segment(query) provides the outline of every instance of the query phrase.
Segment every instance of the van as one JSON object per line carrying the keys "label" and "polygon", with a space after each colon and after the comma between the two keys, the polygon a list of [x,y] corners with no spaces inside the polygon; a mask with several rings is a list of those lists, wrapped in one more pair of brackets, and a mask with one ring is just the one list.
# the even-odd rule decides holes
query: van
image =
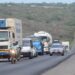
{"label": "van", "polygon": [[32,42],[31,38],[24,38],[23,41],[23,43],[21,51],[21,55],[23,55],[23,57],[29,57],[30,59],[36,56],[37,56],[37,52],[32,43]]}

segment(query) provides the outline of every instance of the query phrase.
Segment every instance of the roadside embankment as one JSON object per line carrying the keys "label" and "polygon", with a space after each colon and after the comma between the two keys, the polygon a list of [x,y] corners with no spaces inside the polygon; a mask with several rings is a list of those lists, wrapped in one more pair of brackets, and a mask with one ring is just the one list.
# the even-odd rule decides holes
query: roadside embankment
{"label": "roadside embankment", "polygon": [[52,69],[47,71],[48,72],[46,72],[41,75],[75,75],[75,55],[74,55],[65,61],[61,63],[57,66]]}

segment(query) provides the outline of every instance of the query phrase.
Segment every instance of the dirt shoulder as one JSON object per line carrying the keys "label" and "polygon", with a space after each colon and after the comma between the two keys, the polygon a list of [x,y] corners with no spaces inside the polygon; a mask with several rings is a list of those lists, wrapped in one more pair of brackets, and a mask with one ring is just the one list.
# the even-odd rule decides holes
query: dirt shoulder
{"label": "dirt shoulder", "polygon": [[49,70],[43,74],[41,75],[75,75],[75,55],[72,56],[72,57],[60,64],[56,67],[50,70]]}

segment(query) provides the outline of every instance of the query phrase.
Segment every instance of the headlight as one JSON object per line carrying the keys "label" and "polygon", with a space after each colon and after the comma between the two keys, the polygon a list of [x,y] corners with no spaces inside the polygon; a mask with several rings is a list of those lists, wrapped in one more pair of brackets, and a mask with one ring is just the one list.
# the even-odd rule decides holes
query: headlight
{"label": "headlight", "polygon": [[14,51],[16,50],[14,50],[9,51],[13,54],[17,53]]}

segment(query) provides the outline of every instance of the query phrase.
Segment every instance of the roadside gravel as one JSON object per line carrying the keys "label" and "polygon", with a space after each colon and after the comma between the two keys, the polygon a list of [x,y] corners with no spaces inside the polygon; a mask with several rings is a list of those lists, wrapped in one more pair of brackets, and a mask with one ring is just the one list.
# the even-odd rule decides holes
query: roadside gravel
{"label": "roadside gravel", "polygon": [[75,75],[75,55],[74,55],[65,61],[61,63],[57,66],[52,69],[47,71],[48,72],[46,72],[41,75]]}

